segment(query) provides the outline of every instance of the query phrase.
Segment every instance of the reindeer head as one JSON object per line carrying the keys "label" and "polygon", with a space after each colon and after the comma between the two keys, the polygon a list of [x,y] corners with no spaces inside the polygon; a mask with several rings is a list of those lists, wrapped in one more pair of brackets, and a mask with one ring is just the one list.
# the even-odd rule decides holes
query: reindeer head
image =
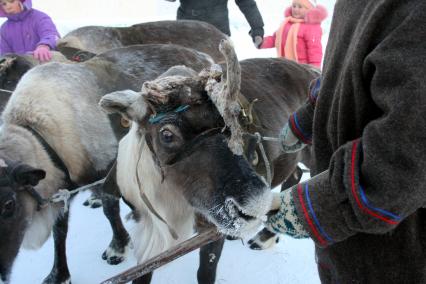
{"label": "reindeer head", "polygon": [[25,229],[27,225],[27,214],[24,204],[25,200],[25,187],[37,185],[39,181],[45,177],[45,171],[33,168],[25,164],[21,164],[0,158],[0,253],[0,280],[7,283],[9,274],[13,263],[23,239]]}
{"label": "reindeer head", "polygon": [[31,68],[37,63],[28,56],[22,55],[8,54],[0,58],[0,88],[6,90],[13,91],[22,76]]}
{"label": "reindeer head", "polygon": [[[236,118],[236,96],[228,96],[227,82],[223,80],[215,68],[197,74],[191,69],[181,66],[172,68],[154,81],[145,82],[140,93],[129,91],[111,93],[102,98],[100,105],[109,112],[118,112],[134,122],[129,135],[133,137],[127,141],[141,141],[149,147],[152,158],[156,163],[156,170],[163,177],[161,182],[180,192],[191,205],[205,216],[226,234],[240,235],[260,224],[259,218],[266,214],[271,200],[269,189],[263,179],[258,176],[241,154],[241,145],[238,138],[240,134]],[[219,89],[222,93],[225,98],[220,99]],[[213,89],[216,93],[216,99],[211,94]],[[140,167],[148,166],[141,163]],[[139,156],[140,152],[132,155]],[[140,157],[142,162],[145,157]]]}

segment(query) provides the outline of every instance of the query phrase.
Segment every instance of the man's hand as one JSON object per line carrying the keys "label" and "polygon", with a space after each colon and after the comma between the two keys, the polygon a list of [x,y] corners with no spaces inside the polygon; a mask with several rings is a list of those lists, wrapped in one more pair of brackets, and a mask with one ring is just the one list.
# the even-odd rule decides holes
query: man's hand
{"label": "man's hand", "polygon": [[41,62],[46,62],[51,60],[52,56],[52,54],[48,45],[40,44],[42,45],[37,46],[33,53],[33,57]]}
{"label": "man's hand", "polygon": [[253,39],[253,42],[256,48],[259,49],[263,42],[263,37],[259,36],[255,36]]}

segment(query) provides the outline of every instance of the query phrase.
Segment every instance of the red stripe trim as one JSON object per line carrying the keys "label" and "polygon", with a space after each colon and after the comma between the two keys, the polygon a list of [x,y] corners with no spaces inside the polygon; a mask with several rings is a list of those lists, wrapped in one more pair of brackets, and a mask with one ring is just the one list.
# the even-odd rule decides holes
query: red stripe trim
{"label": "red stripe trim", "polygon": [[302,190],[302,185],[300,184],[298,184],[297,189],[298,193],[299,201],[303,210],[304,216],[308,223],[313,233],[318,240],[321,245],[325,246],[327,243],[321,236],[316,228],[313,223],[311,219],[303,201]]}
{"label": "red stripe trim", "polygon": [[363,205],[360,200],[356,191],[355,176],[355,169],[356,151],[358,143],[358,141],[354,141],[352,146],[351,165],[351,190],[357,204],[360,209],[364,211],[368,214],[377,218],[383,221],[392,225],[395,225],[399,223],[397,221],[391,220],[380,215],[370,210]]}
{"label": "red stripe trim", "polygon": [[304,135],[298,128],[296,124],[294,119],[294,115],[291,115],[290,117],[291,127],[293,131],[293,132],[299,140],[300,139],[303,143],[307,144],[311,144],[311,141],[307,138]]}

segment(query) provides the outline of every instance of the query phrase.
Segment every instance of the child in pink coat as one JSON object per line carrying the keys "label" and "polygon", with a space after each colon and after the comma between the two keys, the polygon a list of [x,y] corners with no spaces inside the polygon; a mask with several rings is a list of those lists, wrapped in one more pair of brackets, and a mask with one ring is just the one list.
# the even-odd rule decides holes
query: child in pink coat
{"label": "child in pink coat", "polygon": [[271,36],[266,36],[260,48],[262,49],[275,47],[277,50],[277,55],[300,63],[309,64],[314,66],[320,69],[323,54],[321,40],[322,34],[321,23],[327,16],[327,12],[325,7],[316,4],[316,0],[293,0],[292,5],[285,10],[285,19],[278,30]]}

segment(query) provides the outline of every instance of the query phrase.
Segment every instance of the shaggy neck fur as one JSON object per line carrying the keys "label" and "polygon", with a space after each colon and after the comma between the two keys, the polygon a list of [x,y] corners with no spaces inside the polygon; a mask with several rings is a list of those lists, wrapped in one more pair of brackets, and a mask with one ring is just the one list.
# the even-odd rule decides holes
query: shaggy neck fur
{"label": "shaggy neck fur", "polygon": [[[138,127],[134,124],[129,133],[120,141],[117,163],[117,182],[124,198],[134,205],[139,212],[141,216],[132,233],[132,240],[134,244],[135,254],[139,263],[144,261],[152,257],[178,243],[190,237],[193,233],[194,217],[194,211],[184,197],[165,181],[161,183],[161,175],[159,169],[153,159],[151,153],[143,138],[136,131]],[[148,208],[140,196],[141,190],[145,193],[151,203],[160,216],[166,220],[167,224],[175,230],[179,238],[176,240],[173,239],[166,225],[153,214]],[[135,170],[136,168],[143,188],[139,189]],[[141,158],[138,164],[139,157]]]}

